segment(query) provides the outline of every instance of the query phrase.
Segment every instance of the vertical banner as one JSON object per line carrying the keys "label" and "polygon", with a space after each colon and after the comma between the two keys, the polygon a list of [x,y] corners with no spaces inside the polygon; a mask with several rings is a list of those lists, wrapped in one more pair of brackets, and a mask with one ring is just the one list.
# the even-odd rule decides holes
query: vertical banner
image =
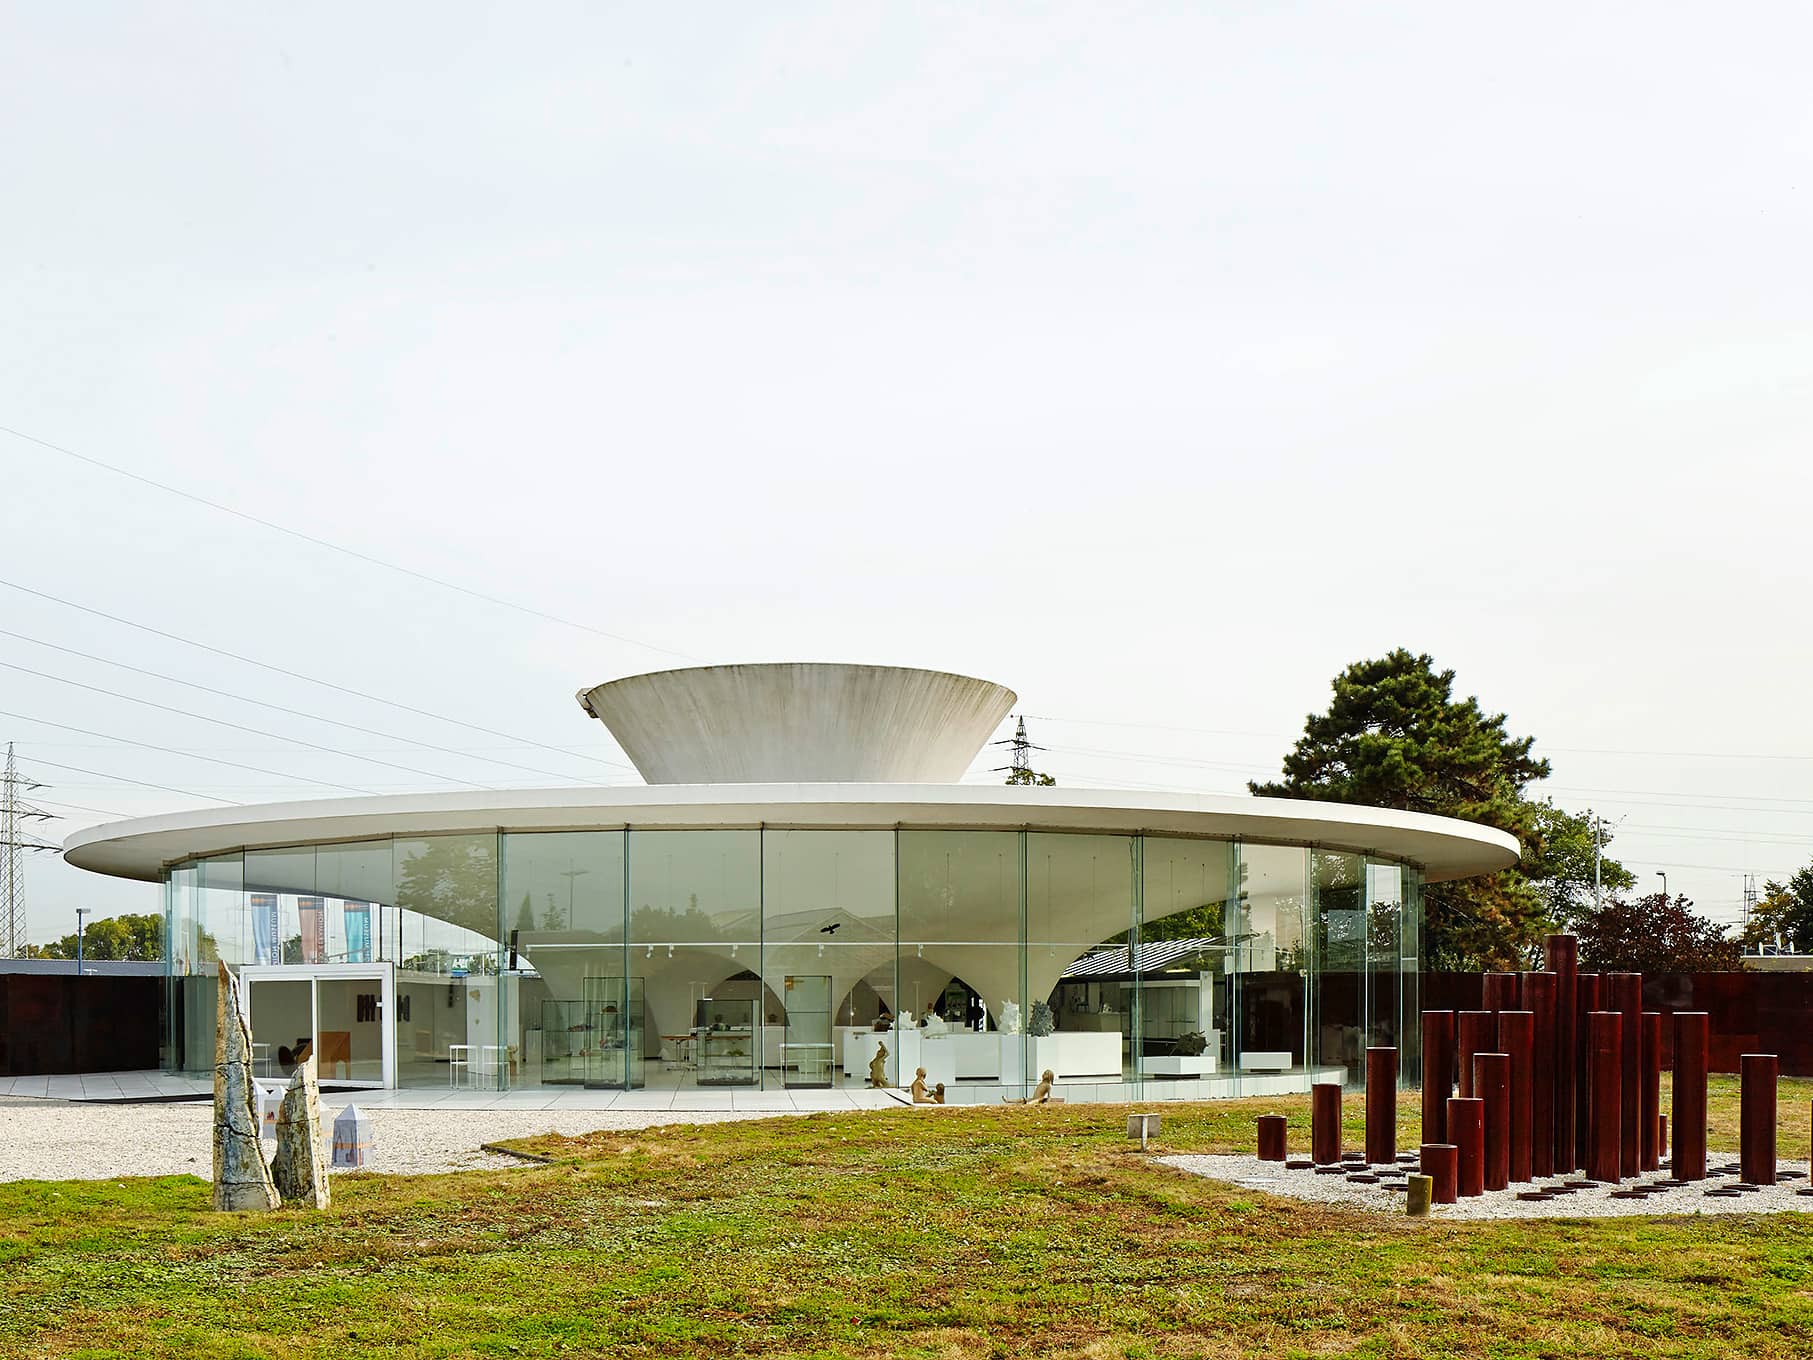
{"label": "vertical banner", "polygon": [[258,964],[282,963],[279,932],[279,901],[277,893],[263,892],[252,892],[246,895],[251,917],[254,948],[254,961]]}
{"label": "vertical banner", "polygon": [[343,915],[347,946],[346,951],[346,961],[354,963],[371,963],[371,907],[366,904],[347,903],[343,904]]}
{"label": "vertical banner", "polygon": [[297,900],[300,921],[301,961],[307,965],[326,962],[326,925],[323,899],[317,896],[299,896]]}

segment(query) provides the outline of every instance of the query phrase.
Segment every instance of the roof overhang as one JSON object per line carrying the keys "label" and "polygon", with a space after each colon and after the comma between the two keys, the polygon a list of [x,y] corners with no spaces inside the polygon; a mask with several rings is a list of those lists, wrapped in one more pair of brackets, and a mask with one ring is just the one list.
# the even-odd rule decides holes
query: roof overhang
{"label": "roof overhang", "polygon": [[1305,845],[1381,856],[1418,865],[1431,882],[1475,876],[1511,867],[1520,857],[1517,839],[1496,829],[1450,818],[1335,803],[1220,795],[1015,786],[834,783],[636,786],[414,794],[225,807],[97,825],[67,837],[63,857],[75,866],[118,877],[157,881],[167,866],[183,860],[260,848],[444,833],[739,827],[984,829],[1153,834]]}

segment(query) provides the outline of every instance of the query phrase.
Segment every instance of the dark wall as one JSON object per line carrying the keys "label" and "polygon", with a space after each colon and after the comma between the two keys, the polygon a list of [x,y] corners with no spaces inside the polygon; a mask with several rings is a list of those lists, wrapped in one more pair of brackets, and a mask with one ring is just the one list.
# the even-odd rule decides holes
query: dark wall
{"label": "dark wall", "polygon": [[[1644,978],[1644,1009],[1666,1014],[1684,1010],[1708,1011],[1711,1034],[1710,1069],[1722,1073],[1736,1073],[1743,1053],[1773,1053],[1779,1057],[1781,1075],[1813,1076],[1813,972],[1737,972],[1650,975]],[[1423,981],[1423,1008],[1430,1010],[1478,1009],[1481,1002],[1482,983],[1480,974],[1427,973]],[[1672,1026],[1663,1022],[1663,1065],[1672,1064]]]}
{"label": "dark wall", "polygon": [[165,981],[160,977],[74,975],[0,974],[0,1076],[15,1076],[154,1069],[159,1067]]}

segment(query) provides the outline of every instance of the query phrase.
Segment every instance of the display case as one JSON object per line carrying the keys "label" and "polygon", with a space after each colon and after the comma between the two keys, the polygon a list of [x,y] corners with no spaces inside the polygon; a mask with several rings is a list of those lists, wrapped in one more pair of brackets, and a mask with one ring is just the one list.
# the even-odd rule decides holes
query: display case
{"label": "display case", "polygon": [[584,1021],[588,1027],[584,1054],[585,1086],[595,1089],[634,1089],[643,1086],[643,1061],[645,1046],[643,978],[585,977],[582,984]]}
{"label": "display case", "polygon": [[788,1088],[826,1088],[832,1085],[833,1046],[832,1041],[831,977],[827,975],[788,976],[784,983],[785,1027],[782,1044],[781,1067],[784,1083]]}
{"label": "display case", "polygon": [[754,1086],[758,1080],[758,1038],[755,1027],[756,1003],[753,999],[709,998],[698,1002],[693,1032],[698,1086]]}
{"label": "display case", "polygon": [[591,1031],[583,1001],[544,999],[541,1003],[540,1029],[541,1041],[541,1080],[544,1085],[583,1085],[586,1078],[585,1064]]}

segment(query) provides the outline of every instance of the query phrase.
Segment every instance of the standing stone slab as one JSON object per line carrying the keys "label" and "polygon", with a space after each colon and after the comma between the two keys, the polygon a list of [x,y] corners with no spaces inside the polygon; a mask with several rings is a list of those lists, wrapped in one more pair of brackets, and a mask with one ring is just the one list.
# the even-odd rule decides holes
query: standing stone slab
{"label": "standing stone slab", "polygon": [[276,1125],[276,1148],[271,1165],[272,1179],[283,1201],[326,1210],[330,1201],[327,1166],[327,1150],[321,1134],[321,1118],[315,1056],[311,1053],[295,1070],[278,1111]]}
{"label": "standing stone slab", "polygon": [[280,1201],[262,1150],[251,1066],[251,1043],[240,1001],[239,982],[223,962],[218,965],[216,1049],[214,1079],[212,1208],[221,1211],[263,1211],[277,1208]]}

